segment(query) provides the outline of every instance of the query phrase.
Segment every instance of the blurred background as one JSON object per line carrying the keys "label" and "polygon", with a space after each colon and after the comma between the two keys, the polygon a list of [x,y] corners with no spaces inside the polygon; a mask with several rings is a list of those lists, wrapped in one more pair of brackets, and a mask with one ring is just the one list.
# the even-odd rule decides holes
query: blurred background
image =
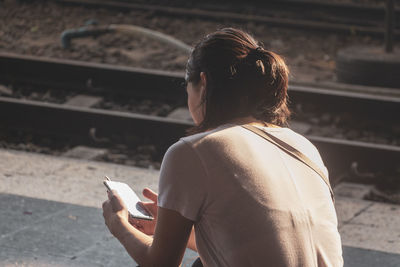
{"label": "blurred background", "polygon": [[[132,120],[108,117],[110,121],[105,122],[101,114],[81,115],[52,107],[22,107],[16,103],[3,103],[3,119],[0,143],[1,147],[36,152],[72,156],[82,145],[98,149],[93,158],[106,161],[148,168],[158,169],[165,149],[183,133],[192,120],[186,109],[183,75],[190,47],[208,33],[223,27],[237,27],[250,32],[266,48],[283,56],[291,69],[290,96],[293,115],[290,126],[305,135],[363,142],[398,147],[400,142],[399,110],[400,76],[398,43],[400,19],[398,1],[354,0],[321,1],[311,0],[257,1],[102,1],[98,0],[72,1],[21,1],[2,0],[0,8],[0,50],[1,54],[0,91],[3,100],[33,100],[38,105],[46,103],[129,113],[176,119],[184,123],[177,126],[165,123],[168,130],[162,130],[162,126],[144,121],[152,130],[134,126]],[[331,178],[338,182],[344,178],[361,179],[370,183],[373,176],[381,176],[385,168],[384,180],[397,180],[387,188],[397,187],[398,166],[367,168],[383,160],[378,151],[367,150],[375,157],[361,160],[359,152],[344,163],[332,163]],[[347,150],[333,152],[327,147],[332,162],[343,155]],[[124,128],[127,122],[131,129]],[[359,172],[368,172],[363,177]],[[162,133],[162,137],[151,138]],[[15,107],[19,112],[10,111]]]}
{"label": "blurred background", "polygon": [[[351,210],[353,215],[366,209],[370,204],[356,205],[357,201],[369,201],[394,205],[388,211],[399,213],[396,207],[400,202],[400,60],[400,0],[285,0],[253,1],[113,0],[0,0],[0,148],[4,152],[0,190],[7,204],[12,194],[36,198],[42,195],[44,199],[94,207],[97,200],[83,197],[71,202],[66,195],[46,194],[35,187],[33,182],[24,182],[28,174],[37,172],[28,170],[34,161],[17,153],[30,152],[49,155],[39,160],[52,162],[53,157],[90,162],[119,164],[124,168],[137,167],[150,171],[153,178],[139,182],[132,178],[138,189],[149,184],[156,189],[158,171],[166,149],[186,133],[193,124],[186,106],[184,70],[192,46],[207,34],[224,27],[236,27],[247,31],[260,41],[264,48],[282,55],[290,69],[289,99],[293,115],[288,127],[308,137],[319,149],[329,170],[331,181],[340,196],[358,199],[350,202],[359,207]],[[392,245],[382,252],[400,254],[399,235],[385,243]],[[16,218],[33,212],[21,204]],[[90,191],[90,188],[66,188],[77,195]],[[9,238],[17,230],[9,231],[4,226],[0,236]],[[391,262],[375,266],[399,266],[398,258],[390,258]],[[55,191],[57,185],[51,180],[42,182]],[[359,235],[351,237],[358,240],[357,247],[365,241]],[[11,167],[8,162],[16,162],[18,167]],[[19,177],[18,172],[22,167],[24,175]],[[2,216],[8,216],[4,205]],[[18,183],[9,179],[18,176]],[[351,222],[351,216],[342,222]],[[45,261],[38,265],[52,264]]]}

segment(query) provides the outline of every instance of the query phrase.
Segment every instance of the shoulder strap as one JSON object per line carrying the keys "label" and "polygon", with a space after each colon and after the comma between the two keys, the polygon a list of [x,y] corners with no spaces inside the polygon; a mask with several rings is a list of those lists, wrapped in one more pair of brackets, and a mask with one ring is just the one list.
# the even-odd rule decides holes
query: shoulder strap
{"label": "shoulder strap", "polygon": [[288,154],[292,156],[305,164],[315,171],[323,180],[329,188],[332,199],[334,202],[334,194],[329,181],[328,177],[322,172],[318,166],[305,155],[293,147],[282,140],[254,126],[250,125],[242,125],[242,127],[256,134],[270,142],[278,147]]}

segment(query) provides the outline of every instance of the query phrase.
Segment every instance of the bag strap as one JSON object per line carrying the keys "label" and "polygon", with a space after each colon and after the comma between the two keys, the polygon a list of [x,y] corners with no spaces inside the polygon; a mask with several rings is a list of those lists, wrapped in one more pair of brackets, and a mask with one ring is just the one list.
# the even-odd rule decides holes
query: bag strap
{"label": "bag strap", "polygon": [[292,156],[302,162],[308,166],[313,170],[321,177],[328,187],[331,195],[332,200],[334,201],[334,194],[332,189],[328,178],[321,170],[318,166],[305,155],[287,143],[280,139],[254,126],[248,124],[246,125],[242,125],[242,127],[256,134],[270,142],[278,147],[288,154]]}

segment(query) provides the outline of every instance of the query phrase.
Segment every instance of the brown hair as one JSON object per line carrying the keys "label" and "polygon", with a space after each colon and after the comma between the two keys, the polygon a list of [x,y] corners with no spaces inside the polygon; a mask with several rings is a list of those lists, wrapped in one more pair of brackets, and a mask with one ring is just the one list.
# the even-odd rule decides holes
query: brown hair
{"label": "brown hair", "polygon": [[290,113],[287,105],[288,69],[282,58],[273,52],[263,49],[253,37],[244,31],[232,28],[224,28],[206,36],[195,46],[189,58],[186,69],[186,81],[196,84],[200,81],[200,73],[204,72],[206,76],[206,88],[202,103],[206,107],[203,121],[188,132],[192,133],[201,132],[214,128],[235,118],[248,116],[252,116],[258,120],[281,126],[285,125]]}

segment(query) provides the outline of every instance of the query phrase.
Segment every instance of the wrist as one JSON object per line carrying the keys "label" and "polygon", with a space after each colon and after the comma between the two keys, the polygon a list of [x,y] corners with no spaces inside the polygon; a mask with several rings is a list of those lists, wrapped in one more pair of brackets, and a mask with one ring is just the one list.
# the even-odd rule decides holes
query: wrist
{"label": "wrist", "polygon": [[129,223],[127,218],[120,216],[116,215],[115,218],[113,227],[114,231],[111,233],[119,240],[125,236],[129,231],[129,229],[130,223]]}

